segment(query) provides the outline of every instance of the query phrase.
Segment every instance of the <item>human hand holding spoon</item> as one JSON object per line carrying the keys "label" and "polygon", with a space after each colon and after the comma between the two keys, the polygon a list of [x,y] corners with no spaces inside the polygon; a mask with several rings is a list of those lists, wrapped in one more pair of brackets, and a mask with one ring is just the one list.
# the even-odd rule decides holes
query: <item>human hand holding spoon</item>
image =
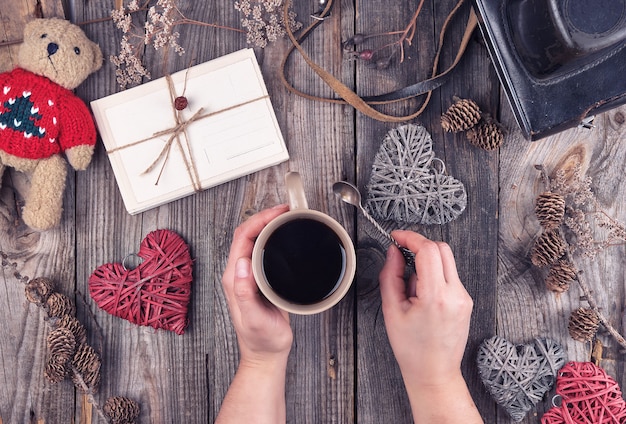
{"label": "human hand holding spoon", "polygon": [[390,233],[385,230],[367,211],[363,206],[361,202],[361,196],[359,190],[353,185],[344,181],[334,183],[333,187],[333,191],[341,200],[358,208],[369,222],[382,234],[395,245],[399,248],[404,257],[407,266],[413,267],[415,262],[415,254],[405,247],[399,245],[399,244]]}

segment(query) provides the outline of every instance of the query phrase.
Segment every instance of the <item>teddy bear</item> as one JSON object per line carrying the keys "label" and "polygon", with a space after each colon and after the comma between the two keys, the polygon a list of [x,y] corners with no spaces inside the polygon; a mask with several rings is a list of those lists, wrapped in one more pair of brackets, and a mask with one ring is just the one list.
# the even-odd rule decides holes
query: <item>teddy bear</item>
{"label": "teddy bear", "polygon": [[0,74],[0,178],[7,166],[30,176],[30,189],[25,196],[22,217],[25,224],[35,230],[47,230],[60,224],[63,208],[63,197],[67,173],[67,164],[63,155],[75,170],[85,170],[91,161],[96,142],[96,130],[92,115],[84,102],[71,91],[102,66],[103,56],[99,46],[91,41],[79,27],[66,20],[57,18],[34,19],[25,26],[23,40],[19,49],[15,68],[11,71]]}

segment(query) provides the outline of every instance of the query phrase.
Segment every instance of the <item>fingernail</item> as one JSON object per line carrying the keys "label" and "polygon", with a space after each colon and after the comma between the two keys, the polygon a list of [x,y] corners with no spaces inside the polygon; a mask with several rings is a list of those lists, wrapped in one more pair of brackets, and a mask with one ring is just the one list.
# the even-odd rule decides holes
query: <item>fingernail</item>
{"label": "fingernail", "polygon": [[279,204],[277,205],[272,207],[271,209],[283,209],[289,206],[286,204]]}
{"label": "fingernail", "polygon": [[235,268],[235,274],[237,278],[248,278],[250,274],[250,268],[248,260],[245,258],[239,258],[236,263]]}
{"label": "fingernail", "polygon": [[396,253],[396,250],[393,245],[390,245],[387,251],[387,256],[386,254],[387,259],[390,259],[394,257]]}

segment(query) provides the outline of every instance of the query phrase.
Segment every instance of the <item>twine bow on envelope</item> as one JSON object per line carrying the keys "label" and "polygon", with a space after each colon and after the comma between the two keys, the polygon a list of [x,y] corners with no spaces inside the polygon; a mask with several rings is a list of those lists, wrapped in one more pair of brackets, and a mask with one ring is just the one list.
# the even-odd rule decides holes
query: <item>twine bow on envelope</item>
{"label": "twine bow on envelope", "polygon": [[[200,107],[189,119],[184,120],[181,111],[176,108],[176,99],[180,97],[176,93],[174,83],[171,76],[168,73],[165,77],[168,87],[171,106],[175,123],[173,127],[157,132],[150,136],[122,146],[116,147],[107,151],[109,155],[117,151],[140,144],[147,141],[160,137],[168,135],[169,136],[160,152],[153,162],[141,173],[146,174],[152,171],[160,161],[162,165],[154,185],[158,185],[160,178],[169,158],[172,146],[176,144],[181,152],[185,167],[193,188],[197,192],[202,191],[201,183],[196,165],[192,155],[187,132],[187,128],[194,122],[220,114],[270,97],[265,95],[230,106],[217,111],[204,113],[204,108]],[[182,135],[184,140],[180,140]],[[187,151],[188,155],[184,153]]]}

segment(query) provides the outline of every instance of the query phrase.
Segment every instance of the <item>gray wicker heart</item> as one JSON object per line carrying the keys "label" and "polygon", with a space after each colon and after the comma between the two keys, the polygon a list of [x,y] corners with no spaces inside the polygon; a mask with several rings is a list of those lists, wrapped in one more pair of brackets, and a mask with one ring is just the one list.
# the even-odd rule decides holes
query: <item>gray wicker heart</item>
{"label": "gray wicker heart", "polygon": [[367,210],[379,220],[392,220],[399,223],[444,224],[458,217],[466,207],[467,197],[464,185],[456,179],[445,174],[445,166],[442,160],[435,157],[432,148],[432,138],[423,126],[408,124],[392,130],[387,133],[373,163],[372,172],[368,186]]}
{"label": "gray wicker heart", "polygon": [[535,339],[533,343],[516,346],[502,338],[496,336],[483,341],[478,350],[477,361],[479,373],[484,384],[496,402],[503,407],[514,421],[521,421],[525,416],[544,396],[551,388],[555,381],[557,373],[566,362],[566,355],[561,346],[550,339]]}

